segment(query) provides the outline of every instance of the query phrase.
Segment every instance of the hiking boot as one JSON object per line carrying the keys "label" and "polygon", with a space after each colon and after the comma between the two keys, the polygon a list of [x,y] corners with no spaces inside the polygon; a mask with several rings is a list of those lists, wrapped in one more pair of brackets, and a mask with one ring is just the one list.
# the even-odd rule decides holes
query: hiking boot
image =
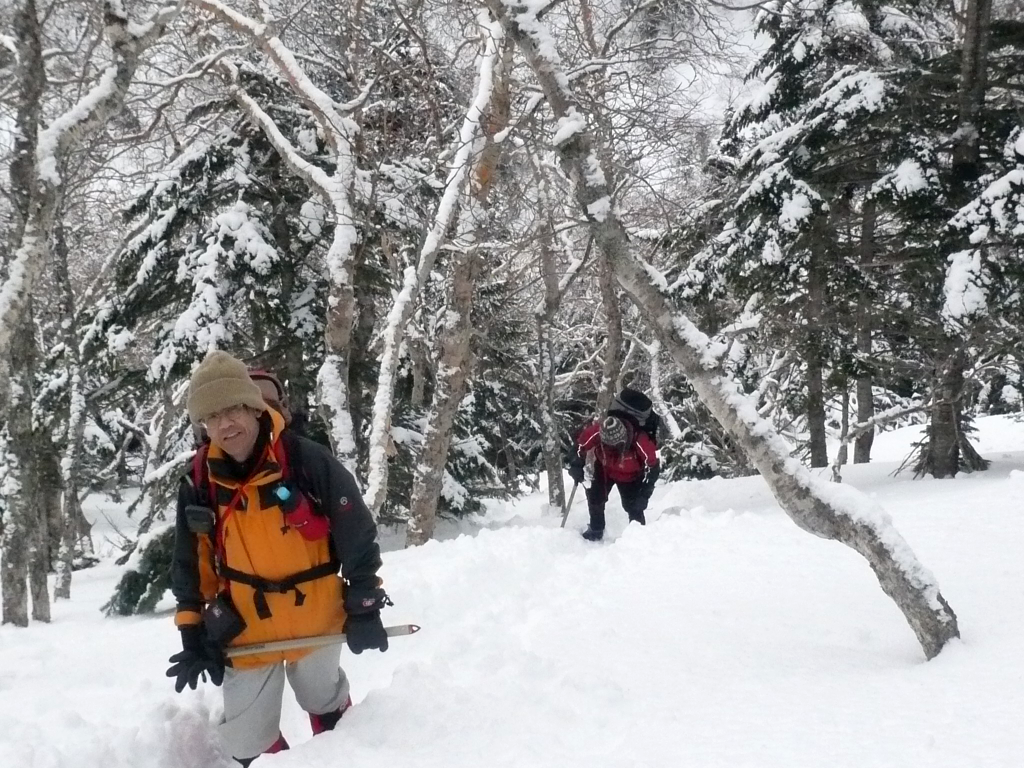
{"label": "hiking boot", "polygon": [[350,695],[345,703],[335,711],[322,714],[309,714],[312,730],[314,736],[324,732],[333,730],[345,712],[352,704]]}
{"label": "hiking boot", "polygon": [[[279,734],[278,739],[262,754],[274,754],[291,748],[283,735],[283,734]],[[248,768],[256,759],[256,757],[244,758],[236,758],[233,759],[244,768]]]}
{"label": "hiking boot", "polygon": [[604,532],[603,529],[598,530],[589,526],[582,534],[583,538],[589,541],[600,541],[603,537]]}

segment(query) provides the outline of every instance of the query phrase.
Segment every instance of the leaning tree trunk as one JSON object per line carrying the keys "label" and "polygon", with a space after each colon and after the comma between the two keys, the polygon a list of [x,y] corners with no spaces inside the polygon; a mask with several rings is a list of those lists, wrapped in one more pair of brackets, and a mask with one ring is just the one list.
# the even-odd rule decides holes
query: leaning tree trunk
{"label": "leaning tree trunk", "polygon": [[702,401],[764,477],[783,510],[804,530],[848,545],[867,559],[884,591],[897,603],[916,635],[927,658],[935,657],[951,639],[959,636],[956,616],[941,594],[934,578],[917,560],[884,511],[858,491],[819,480],[790,458],[790,447],[756,411],[756,407],[725,373],[711,341],[677,310],[655,284],[646,268],[631,252],[627,235],[611,204],[612,185],[596,160],[590,131],[544,25],[534,8],[495,0],[487,2],[526,57],[560,125],[557,153],[564,169],[574,184],[577,202],[588,221],[596,243],[611,261],[620,284],[637,304]]}
{"label": "leaning tree trunk", "polygon": [[307,75],[292,52],[275,33],[278,24],[265,3],[259,3],[261,20],[250,18],[217,0],[189,0],[190,4],[224,22],[264,53],[316,121],[330,152],[333,168],[329,173],[308,161],[283,134],[274,121],[244,89],[237,68],[227,60],[221,60],[217,66],[233,88],[234,100],[262,131],[290,169],[321,197],[331,211],[334,228],[331,242],[324,260],[324,276],[328,285],[324,336],[325,358],[317,375],[321,410],[336,456],[351,467],[355,465],[357,453],[351,409],[350,375],[352,338],[357,309],[354,285],[354,249],[359,238],[350,199],[356,176],[353,140],[359,128],[330,95],[315,84]]}

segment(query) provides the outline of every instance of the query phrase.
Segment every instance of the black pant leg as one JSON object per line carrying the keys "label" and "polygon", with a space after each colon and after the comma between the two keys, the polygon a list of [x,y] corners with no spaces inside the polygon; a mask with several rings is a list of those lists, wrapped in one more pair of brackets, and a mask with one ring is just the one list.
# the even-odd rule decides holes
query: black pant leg
{"label": "black pant leg", "polygon": [[630,521],[636,521],[644,525],[646,525],[645,512],[648,501],[643,482],[639,480],[632,482],[618,484],[621,501]]}
{"label": "black pant leg", "polygon": [[594,477],[590,487],[585,489],[590,517],[590,527],[594,530],[603,531],[605,527],[605,507],[608,497],[610,485],[606,478],[601,463],[596,463],[594,467]]}

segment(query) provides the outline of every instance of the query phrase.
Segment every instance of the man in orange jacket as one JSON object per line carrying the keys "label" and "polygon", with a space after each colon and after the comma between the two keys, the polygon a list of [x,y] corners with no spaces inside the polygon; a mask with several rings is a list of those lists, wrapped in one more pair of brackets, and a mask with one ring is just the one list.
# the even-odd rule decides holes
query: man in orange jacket
{"label": "man in orange jacket", "polygon": [[308,637],[344,632],[352,652],[389,647],[379,610],[389,602],[377,576],[381,561],[375,525],[353,478],[324,446],[285,431],[283,415],[268,408],[243,363],[225,352],[214,351],[196,368],[190,382],[187,406],[192,422],[203,425],[211,440],[179,487],[172,580],[183,650],[172,658],[168,675],[176,678],[176,689],[195,688],[201,675],[224,687],[224,717],[218,729],[231,754],[244,767],[259,755],[288,748],[279,726],[284,682],[287,677],[301,706],[309,713],[314,734],[333,728],[350,703],[348,679],[339,667],[340,645],[240,657],[226,668],[224,647]]}

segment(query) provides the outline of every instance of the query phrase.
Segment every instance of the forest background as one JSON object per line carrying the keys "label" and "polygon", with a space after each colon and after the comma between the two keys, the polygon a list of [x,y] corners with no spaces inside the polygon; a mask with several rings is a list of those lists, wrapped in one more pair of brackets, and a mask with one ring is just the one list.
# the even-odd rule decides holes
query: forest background
{"label": "forest background", "polygon": [[304,2],[6,0],[0,10],[0,546],[4,623],[49,620],[48,574],[57,572],[56,597],[69,598],[73,571],[92,560],[85,495],[130,493],[141,539],[124,542],[135,564],[108,605],[116,614],[150,611],[166,587],[168,515],[196,439],[182,407],[190,370],[212,348],[225,348],[281,377],[305,429],[353,468],[380,523],[405,527],[409,545],[430,540],[438,516],[474,513],[483,497],[515,496],[544,479],[552,508],[564,506],[563,455],[575,432],[627,384],[649,392],[662,419],[661,453],[668,479],[761,474],[798,526],[848,544],[867,558],[931,657],[957,632],[953,612],[881,518],[803,469],[867,462],[876,430],[921,419],[928,427],[906,470],[945,478],[988,466],[970,442],[973,416],[1020,412],[1024,185],[1024,9],[1020,0],[802,0],[731,7],[717,0]]}

